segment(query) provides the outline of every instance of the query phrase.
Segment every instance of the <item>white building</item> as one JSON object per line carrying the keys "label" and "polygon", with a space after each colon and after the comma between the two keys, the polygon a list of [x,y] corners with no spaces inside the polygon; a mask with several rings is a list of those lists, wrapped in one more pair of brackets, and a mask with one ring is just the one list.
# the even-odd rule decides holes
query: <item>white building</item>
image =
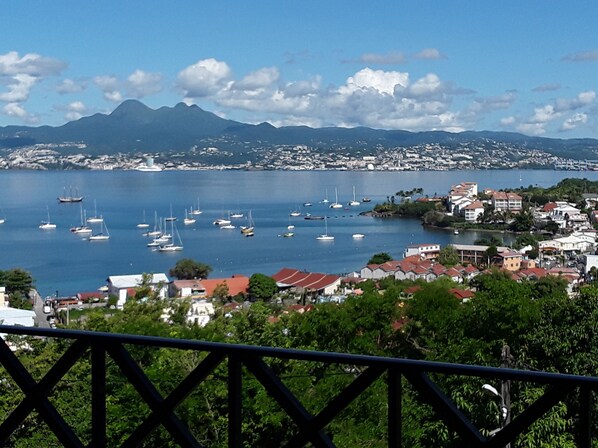
{"label": "white building", "polygon": [[464,209],[463,208],[465,221],[470,222],[477,222],[479,216],[483,215],[484,211],[484,207],[481,201],[476,201],[466,206]]}
{"label": "white building", "polygon": [[432,258],[437,258],[440,251],[440,244],[414,244],[407,247],[404,253],[404,258],[415,255],[420,257],[429,259]]}
{"label": "white building", "polygon": [[36,315],[34,311],[14,308],[9,307],[5,298],[5,287],[0,287],[0,324],[5,325],[17,326],[34,327]]}
{"label": "white building", "polygon": [[[111,276],[107,279],[108,294],[118,296],[117,308],[122,308],[131,292],[142,284],[143,280],[143,274]],[[161,273],[159,274],[151,274],[150,286],[153,291],[158,291],[159,296],[163,299],[168,298],[168,293],[169,279],[165,274]]]}

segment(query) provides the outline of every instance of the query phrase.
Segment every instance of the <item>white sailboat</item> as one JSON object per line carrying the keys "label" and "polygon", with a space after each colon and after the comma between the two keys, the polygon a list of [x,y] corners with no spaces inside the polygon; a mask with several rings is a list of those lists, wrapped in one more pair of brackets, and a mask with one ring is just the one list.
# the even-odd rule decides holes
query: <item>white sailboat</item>
{"label": "white sailboat", "polygon": [[51,224],[50,218],[49,209],[47,206],[47,220],[40,223],[39,228],[43,230],[49,230],[56,229],[56,224],[52,223]]}
{"label": "white sailboat", "polygon": [[327,224],[327,220],[326,216],[324,220],[325,222],[325,233],[317,236],[316,239],[322,241],[330,241],[334,240],[334,236],[330,235],[328,235]]}
{"label": "white sailboat", "polygon": [[93,234],[88,237],[89,241],[105,241],[110,239],[110,237],[108,229],[103,219],[100,224],[100,230],[97,234]]}
{"label": "white sailboat", "polygon": [[199,203],[199,199],[198,197],[197,208],[195,208],[191,207],[191,212],[190,210],[191,215],[199,215],[203,213],[201,209],[200,208]]}
{"label": "white sailboat", "polygon": [[348,205],[353,206],[359,206],[360,204],[360,202],[356,200],[355,187],[354,185],[353,188],[353,200],[348,203]]}
{"label": "white sailboat", "polygon": [[143,218],[142,222],[138,223],[136,226],[137,228],[141,228],[141,229],[150,227],[149,226],[149,225],[146,221],[146,217],[145,208],[143,211]]}
{"label": "white sailboat", "polygon": [[325,198],[320,202],[325,204],[328,203],[329,203],[328,196],[328,191],[326,188],[326,191]]}
{"label": "white sailboat", "polygon": [[84,212],[82,208],[82,206],[80,206],[80,216],[81,224],[82,225],[73,227],[69,230],[73,233],[78,234],[88,234],[92,232],[92,228],[86,225],[85,226],[86,221],[84,217]]}
{"label": "white sailboat", "polygon": [[[173,235],[173,239],[170,243],[166,243],[158,247],[158,251],[163,252],[168,252],[183,251],[183,246],[182,241],[180,235],[178,231],[174,225],[174,221],[170,221],[171,223],[171,234]],[[176,236],[177,243],[174,242],[174,236]]]}
{"label": "white sailboat", "polygon": [[360,233],[356,233],[352,235],[352,238],[355,239],[362,239],[366,236],[365,235]]}
{"label": "white sailboat", "polygon": [[337,188],[335,188],[335,202],[329,205],[329,208],[336,209],[344,207],[338,201],[338,195]]}
{"label": "white sailboat", "polygon": [[86,222],[89,223],[99,223],[103,222],[103,218],[102,216],[97,214],[97,203],[95,199],[94,201],[94,216],[87,218]]}
{"label": "white sailboat", "polygon": [[150,231],[143,235],[150,237],[156,237],[161,235],[162,233],[161,226],[158,220],[157,213],[155,210],[155,218],[154,227],[153,231]]}

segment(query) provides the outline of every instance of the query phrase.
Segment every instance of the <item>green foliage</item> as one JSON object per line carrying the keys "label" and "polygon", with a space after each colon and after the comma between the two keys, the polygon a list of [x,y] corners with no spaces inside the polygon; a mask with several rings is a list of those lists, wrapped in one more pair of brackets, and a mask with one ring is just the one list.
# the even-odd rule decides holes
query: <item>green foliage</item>
{"label": "green foliage", "polygon": [[459,263],[459,255],[456,249],[452,245],[448,245],[441,248],[439,252],[438,259],[439,263],[447,267],[452,267]]}
{"label": "green foliage", "polygon": [[380,252],[382,253],[377,253],[372,256],[369,260],[367,264],[382,264],[392,260],[392,256],[389,254],[385,252]]}
{"label": "green foliage", "polygon": [[271,300],[276,293],[278,289],[276,283],[274,279],[264,274],[259,273],[255,273],[250,277],[249,282],[249,294],[252,299],[257,300],[262,300],[267,301]]}
{"label": "green foliage", "polygon": [[186,258],[185,258],[178,261],[174,267],[169,270],[169,275],[177,278],[178,279],[206,279],[212,270],[213,269],[209,265]]}
{"label": "green foliage", "polygon": [[0,286],[5,286],[7,294],[11,295],[15,292],[28,297],[34,282],[30,273],[20,268],[15,268],[5,271],[0,271]]}

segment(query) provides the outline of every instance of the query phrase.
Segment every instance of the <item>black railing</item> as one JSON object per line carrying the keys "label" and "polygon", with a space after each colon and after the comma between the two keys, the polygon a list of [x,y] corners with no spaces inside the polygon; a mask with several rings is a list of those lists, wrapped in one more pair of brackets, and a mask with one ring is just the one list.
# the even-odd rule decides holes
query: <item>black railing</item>
{"label": "black railing", "polygon": [[[0,424],[0,445],[4,446],[33,410],[44,420],[61,444],[67,447],[86,446],[48,398],[53,389],[79,359],[89,355],[91,374],[91,434],[89,447],[107,447],[107,363],[110,358],[148,406],[149,412],[120,446],[140,446],[155,428],[162,426],[181,447],[202,447],[191,431],[175,413],[176,407],[222,363],[227,362],[228,410],[228,447],[241,447],[243,443],[242,420],[243,367],[259,382],[296,425],[297,431],[285,446],[298,447],[308,444],[317,447],[335,447],[326,426],[380,377],[387,382],[388,428],[388,447],[401,447],[402,396],[405,379],[423,400],[431,406],[439,419],[462,440],[459,446],[476,447],[504,447],[512,443],[554,406],[577,391],[576,439],[578,446],[590,448],[592,441],[591,418],[592,396],[598,385],[598,378],[518,370],[366,356],[204,342],[200,341],[78,331],[0,326],[0,333],[73,340],[62,355],[37,382],[6,343],[0,343],[0,362],[7,373],[22,391],[24,398]],[[544,386],[544,393],[534,402],[488,437],[484,436],[431,378],[442,375],[531,383]],[[322,410],[314,415],[307,410],[266,361],[278,359],[354,366],[356,370],[353,381],[328,402]],[[164,398],[130,354],[130,346],[166,348],[201,352],[207,356]]]}

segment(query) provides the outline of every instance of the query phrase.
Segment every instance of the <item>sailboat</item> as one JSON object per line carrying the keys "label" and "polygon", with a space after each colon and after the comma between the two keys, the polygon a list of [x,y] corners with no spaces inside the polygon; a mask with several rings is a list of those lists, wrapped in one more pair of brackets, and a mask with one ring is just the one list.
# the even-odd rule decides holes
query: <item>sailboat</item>
{"label": "sailboat", "polygon": [[100,232],[93,234],[88,237],[89,241],[105,241],[110,239],[110,237],[108,229],[103,219],[100,224]]}
{"label": "sailboat", "polygon": [[251,210],[250,210],[248,214],[248,225],[246,226],[241,226],[240,229],[241,233],[246,236],[253,236],[254,234],[254,222],[253,222]]}
{"label": "sailboat", "polygon": [[47,221],[42,221],[39,226],[40,229],[45,230],[49,230],[56,229],[56,224],[52,223],[51,224],[50,218],[49,209],[47,206]]}
{"label": "sailboat", "polygon": [[335,202],[329,205],[329,208],[337,209],[338,208],[342,208],[343,206],[338,201],[338,193],[336,187],[335,190]]}
{"label": "sailboat", "polygon": [[190,211],[191,215],[199,215],[203,213],[200,208],[199,205],[199,197],[198,199],[197,208],[194,209],[192,206]]}
{"label": "sailboat", "polygon": [[170,216],[166,218],[165,217],[165,221],[176,221],[177,219],[174,215],[173,217],[172,204],[170,204]]}
{"label": "sailboat", "polygon": [[145,209],[143,211],[143,218],[142,222],[139,223],[135,226],[138,228],[148,228],[149,226],[150,225],[146,222],[146,218]]}
{"label": "sailboat", "polygon": [[157,212],[155,212],[155,217],[154,230],[146,233],[145,236],[154,237],[160,236],[162,233],[161,229],[159,227],[157,215]]}
{"label": "sailboat", "polygon": [[161,245],[158,247],[158,251],[163,252],[169,252],[182,251],[183,249],[182,241],[180,235],[178,231],[174,225],[174,221],[171,220],[171,234],[177,238],[178,244],[172,242]]}
{"label": "sailboat", "polygon": [[92,217],[87,218],[86,222],[89,223],[98,223],[103,222],[103,218],[102,216],[97,214],[97,203],[95,199],[94,202],[94,216]]}
{"label": "sailboat", "polygon": [[320,202],[327,204],[325,203],[329,203],[328,196],[328,191],[326,188],[326,193],[325,198]]}
{"label": "sailboat", "polygon": [[292,211],[291,211],[289,215],[289,216],[293,217],[297,217],[301,216],[301,212],[296,209]]}
{"label": "sailboat", "polygon": [[355,190],[355,186],[353,186],[353,200],[348,203],[348,205],[353,206],[359,206],[360,204],[360,202],[356,200]]}
{"label": "sailboat", "polygon": [[78,234],[87,234],[92,232],[92,228],[86,225],[85,226],[84,212],[82,206],[80,206],[80,214],[81,224],[82,225],[73,227],[69,230],[73,233]]}
{"label": "sailboat", "polygon": [[77,192],[74,196],[72,187],[70,187],[70,193],[68,196],[66,192],[66,186],[64,189],[63,195],[57,198],[60,203],[71,203],[80,202],[83,200],[83,196],[79,196]]}
{"label": "sailboat", "polygon": [[324,220],[325,222],[325,233],[317,236],[316,238],[317,240],[326,241],[330,241],[334,240],[334,236],[330,235],[328,235],[327,225],[327,221],[326,216]]}
{"label": "sailboat", "polygon": [[188,215],[187,210],[186,208],[185,211],[185,217],[183,221],[184,224],[186,225],[190,225],[195,223],[196,221],[196,219],[191,216]]}

